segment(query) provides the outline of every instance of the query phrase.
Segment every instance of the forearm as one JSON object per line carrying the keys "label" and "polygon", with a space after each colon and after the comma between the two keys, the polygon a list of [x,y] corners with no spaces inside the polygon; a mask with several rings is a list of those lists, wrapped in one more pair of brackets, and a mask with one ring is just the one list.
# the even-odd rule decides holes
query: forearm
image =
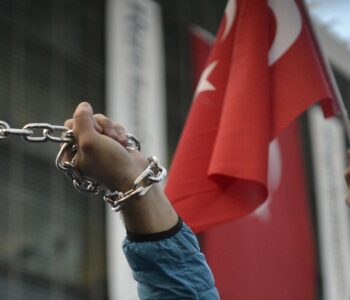
{"label": "forearm", "polygon": [[130,232],[138,234],[147,234],[165,231],[175,226],[178,220],[178,216],[160,187],[159,184],[154,184],[150,190],[143,196],[138,196],[127,202],[122,212],[126,229]]}
{"label": "forearm", "polygon": [[[154,184],[144,196],[134,196],[126,201],[122,212],[128,234],[123,247],[130,265],[134,273],[134,277],[140,284],[139,291],[142,299],[218,299],[218,294],[214,284],[212,275],[200,250],[195,237],[189,228],[178,217],[167,198],[158,184]],[[78,150],[74,160],[75,166],[82,174],[100,183],[112,191],[129,192],[134,186],[134,181],[146,169],[148,162],[140,152],[128,148],[127,137],[123,128],[102,115],[94,115],[91,106],[87,103],[81,103],[77,108],[72,119],[66,121],[65,125],[73,131]],[[151,165],[156,169],[157,165]]]}

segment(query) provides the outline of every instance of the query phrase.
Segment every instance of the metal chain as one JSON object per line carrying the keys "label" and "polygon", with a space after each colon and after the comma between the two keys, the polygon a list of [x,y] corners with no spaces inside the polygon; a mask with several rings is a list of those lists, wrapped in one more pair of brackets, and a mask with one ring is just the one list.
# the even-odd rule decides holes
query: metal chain
{"label": "metal chain", "polygon": [[[81,175],[79,171],[75,167],[75,162],[77,155],[77,147],[74,141],[74,136],[72,130],[68,130],[63,134],[66,139],[71,141],[63,144],[56,158],[55,162],[57,169],[65,173],[65,174],[72,183],[75,188],[80,192],[84,193],[88,193],[96,195],[102,192],[107,193],[108,189],[99,183],[86,177]],[[131,150],[141,150],[141,146],[138,140],[131,134],[127,134],[128,142],[127,149]],[[65,156],[68,157],[72,157],[70,161],[63,161]]]}
{"label": "metal chain", "polygon": [[[22,129],[16,128],[11,128],[9,124],[0,120],[0,140],[4,140],[12,136],[20,136],[25,140],[32,143],[42,143],[51,142],[63,144],[57,155],[55,162],[57,169],[65,173],[65,174],[79,192],[97,195],[101,192],[105,193],[103,199],[110,205],[114,211],[119,211],[123,206],[126,200],[137,194],[142,196],[150,189],[153,183],[161,181],[166,175],[166,169],[159,164],[157,157],[148,157],[149,165],[135,181],[132,189],[124,193],[119,191],[111,192],[104,186],[99,183],[81,175],[79,171],[75,168],[75,162],[77,155],[77,148],[72,130],[64,126],[53,125],[46,123],[30,123],[25,125]],[[138,140],[132,134],[127,134],[128,144],[126,148],[140,151],[141,146]],[[72,157],[70,161],[62,161],[66,157]]]}
{"label": "metal chain", "polygon": [[[77,145],[73,142],[68,142],[63,144],[55,160],[55,164],[58,170],[64,172],[67,177],[72,183],[75,188],[80,192],[85,193],[91,193],[96,195],[100,193],[100,191],[104,189],[100,184],[81,175],[79,171],[75,168],[74,164],[76,159],[77,151]],[[64,135],[69,139],[74,140],[73,131],[69,129]],[[73,158],[69,161],[63,161],[65,155]]]}
{"label": "metal chain", "polygon": [[6,139],[10,136],[14,135],[17,136],[21,136],[25,140],[32,143],[42,143],[50,141],[57,143],[70,143],[74,141],[73,136],[67,136],[66,133],[70,129],[64,126],[53,125],[45,123],[30,123],[26,125],[21,129],[15,128],[11,128],[8,123],[0,120],[0,140]]}
{"label": "metal chain", "polygon": [[161,181],[164,179],[167,173],[166,169],[160,165],[158,159],[154,156],[150,156],[152,157],[148,157],[149,164],[145,170],[135,179],[134,183],[133,188],[126,192],[116,191],[112,192],[108,191],[105,194],[103,198],[111,207],[113,211],[120,211],[124,206],[126,201],[132,197],[136,195],[142,196],[146,194],[153,184]]}

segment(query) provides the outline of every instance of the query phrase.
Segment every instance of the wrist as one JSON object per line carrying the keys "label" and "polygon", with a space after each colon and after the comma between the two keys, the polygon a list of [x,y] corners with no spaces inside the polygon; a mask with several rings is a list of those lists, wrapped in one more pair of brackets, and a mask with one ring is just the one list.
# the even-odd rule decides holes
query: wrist
{"label": "wrist", "polygon": [[116,172],[111,176],[109,178],[107,186],[110,190],[115,191],[113,190],[118,190],[122,192],[126,192],[134,187],[134,183],[136,179],[145,169],[148,165],[148,160],[144,157],[138,153],[132,153],[132,155],[129,162],[123,166],[116,168]]}
{"label": "wrist", "polygon": [[[106,191],[106,192],[103,198],[105,201],[111,205],[114,211],[118,211],[125,208],[128,202],[135,202],[131,199],[139,198],[141,196],[145,196],[153,186],[155,184],[161,181],[165,178],[167,172],[165,168],[160,165],[157,158],[155,156],[147,157],[148,163],[146,168],[137,176],[133,182],[132,188],[125,191],[120,190],[120,188],[113,191]],[[128,176],[127,178],[127,182],[129,182]],[[117,186],[125,186],[120,184]],[[138,202],[142,200],[136,201]]]}

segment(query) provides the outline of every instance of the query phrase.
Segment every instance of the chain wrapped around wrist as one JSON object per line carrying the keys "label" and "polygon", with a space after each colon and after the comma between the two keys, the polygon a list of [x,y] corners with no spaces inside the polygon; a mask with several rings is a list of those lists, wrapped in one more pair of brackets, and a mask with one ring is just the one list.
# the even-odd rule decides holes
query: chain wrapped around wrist
{"label": "chain wrapped around wrist", "polygon": [[135,196],[142,196],[146,194],[153,184],[162,181],[165,177],[167,173],[165,168],[159,164],[158,160],[154,155],[148,158],[149,165],[146,168],[134,181],[133,188],[125,192],[118,191],[110,192],[106,192],[103,198],[111,207],[113,211],[120,211],[124,206],[126,201],[130,199]]}
{"label": "chain wrapped around wrist", "polygon": [[[126,201],[136,195],[141,196],[145,194],[150,189],[154,183],[159,182],[164,179],[167,173],[166,169],[159,164],[158,159],[154,156],[148,157],[149,164],[146,168],[134,181],[133,188],[126,192],[116,191],[112,192],[103,185],[84,176],[75,168],[75,161],[77,153],[77,148],[74,142],[74,138],[72,130],[70,130],[65,133],[66,138],[70,139],[70,142],[64,143],[56,158],[56,166],[60,171],[64,172],[73,185],[79,192],[97,195],[101,193],[104,194],[103,198],[105,202],[109,204],[114,212],[120,211],[123,207]],[[140,143],[132,134],[127,134],[128,142],[126,148],[129,150],[135,150],[140,151],[141,147]],[[63,157],[68,152],[72,158],[70,161],[62,161]]]}

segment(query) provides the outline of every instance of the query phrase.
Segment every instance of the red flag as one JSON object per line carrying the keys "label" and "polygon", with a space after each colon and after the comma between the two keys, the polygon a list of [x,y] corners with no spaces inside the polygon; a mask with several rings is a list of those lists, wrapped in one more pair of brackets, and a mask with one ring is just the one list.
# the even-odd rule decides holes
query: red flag
{"label": "red flag", "polygon": [[301,113],[314,103],[321,100],[325,103],[331,103],[333,95],[299,1],[290,0],[280,1],[229,0],[207,66],[203,72],[196,91],[194,101],[171,167],[166,192],[180,215],[197,232],[202,231],[214,225],[232,220],[251,212],[267,198],[267,168],[268,148],[270,141]]}
{"label": "red flag", "polygon": [[[241,299],[249,300],[254,299],[264,300],[277,299],[289,300],[300,299],[314,299],[316,294],[315,242],[313,237],[312,226],[309,212],[305,177],[303,167],[301,142],[297,122],[293,122],[269,145],[268,184],[270,194],[268,200],[252,214],[235,221],[206,231],[201,237],[202,247],[213,272],[218,289],[222,300]],[[192,45],[192,53],[196,56],[192,59],[193,67],[194,81],[198,81],[200,74],[197,70],[202,70],[206,64],[204,57],[208,53],[212,45],[202,30],[195,29],[191,31]]]}
{"label": "red flag", "polygon": [[308,204],[308,195],[306,185],[300,134],[297,122],[292,122],[280,135],[274,142],[270,156],[274,155],[275,159],[270,161],[270,176],[269,185],[272,191],[268,200],[254,213],[233,222],[210,229],[201,236],[202,248],[214,274],[216,284],[220,293],[221,300],[241,299],[248,300],[279,300],[316,299],[316,288],[317,276],[315,242]]}

